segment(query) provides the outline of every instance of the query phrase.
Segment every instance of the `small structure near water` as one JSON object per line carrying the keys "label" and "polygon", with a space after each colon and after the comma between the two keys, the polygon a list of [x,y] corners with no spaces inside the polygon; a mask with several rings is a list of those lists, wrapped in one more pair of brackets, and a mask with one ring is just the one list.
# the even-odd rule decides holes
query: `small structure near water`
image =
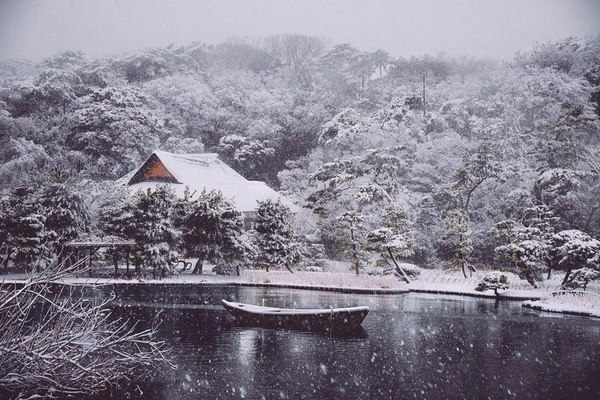
{"label": "small structure near water", "polygon": [[249,229],[253,223],[258,201],[271,200],[275,201],[279,200],[293,210],[298,209],[295,205],[261,181],[249,181],[218,158],[217,154],[213,153],[191,154],[176,154],[163,151],[154,151],[140,167],[118,180],[118,184],[126,187],[132,191],[153,189],[160,185],[168,185],[178,197],[183,197],[186,188],[193,194],[199,194],[204,190],[209,191],[213,190],[220,191],[226,199],[231,200],[236,209],[244,214],[245,228]]}
{"label": "small structure near water", "polygon": [[112,251],[113,264],[115,271],[115,276],[118,275],[118,271],[119,261],[124,260],[126,267],[126,272],[129,273],[130,265],[130,259],[129,255],[136,242],[125,240],[112,240],[108,238],[104,239],[79,241],[74,241],[70,242],[65,245],[65,250],[68,255],[66,262],[71,263],[81,262],[86,257],[88,257],[88,273],[91,278],[92,274],[92,260],[94,255],[101,249],[108,249]]}

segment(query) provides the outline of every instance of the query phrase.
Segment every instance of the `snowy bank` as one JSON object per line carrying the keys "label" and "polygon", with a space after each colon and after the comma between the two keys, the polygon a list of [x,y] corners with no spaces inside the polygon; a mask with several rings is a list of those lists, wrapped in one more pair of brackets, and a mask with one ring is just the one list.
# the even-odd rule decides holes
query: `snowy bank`
{"label": "snowy bank", "polygon": [[[198,275],[184,274],[164,279],[133,279],[74,277],[66,278],[55,281],[56,284],[69,285],[164,285],[177,286],[182,285],[221,286],[225,285],[233,286],[269,287],[340,292],[362,294],[397,294],[408,293],[408,289],[393,276],[371,276],[346,273],[298,272],[292,274],[288,272],[274,271],[270,272],[262,271],[243,271],[241,276],[224,276],[209,274]],[[20,284],[27,278],[25,276],[12,276],[1,280],[5,284]]]}
{"label": "snowy bank", "polygon": [[461,295],[466,296],[486,298],[492,298],[502,300],[538,300],[545,296],[545,292],[531,290],[517,289],[510,289],[499,292],[497,297],[492,289],[484,292],[476,291],[473,286],[464,285],[449,283],[437,283],[413,281],[407,286],[411,292],[439,294]]}
{"label": "snowy bank", "polygon": [[513,274],[505,273],[509,276],[508,289],[504,290],[499,290],[497,297],[492,290],[482,291],[476,291],[475,288],[488,273],[484,271],[478,271],[473,273],[472,277],[466,278],[459,271],[426,270],[422,270],[421,275],[407,286],[411,292],[438,294],[458,295],[485,298],[491,298],[503,300],[538,300],[548,295],[548,289],[533,289],[530,285]]}
{"label": "snowy bank", "polygon": [[562,291],[552,293],[548,296],[536,301],[524,301],[522,305],[529,308],[550,312],[587,316],[600,318],[600,294],[576,291]]}

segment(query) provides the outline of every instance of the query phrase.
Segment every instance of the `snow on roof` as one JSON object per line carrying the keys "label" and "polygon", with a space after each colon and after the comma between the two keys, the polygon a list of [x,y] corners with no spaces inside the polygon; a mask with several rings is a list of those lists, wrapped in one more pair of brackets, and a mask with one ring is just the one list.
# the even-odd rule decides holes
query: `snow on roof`
{"label": "snow on roof", "polygon": [[154,151],[153,153],[163,164],[168,171],[176,178],[179,183],[171,183],[148,181],[144,181],[137,183],[129,184],[134,175],[145,166],[152,156],[137,169],[119,179],[117,183],[128,188],[132,191],[152,189],[159,185],[169,185],[178,197],[182,197],[187,186],[192,193],[200,194],[204,189],[208,191],[213,190],[221,191],[226,198],[230,199],[239,211],[246,212],[254,211],[257,207],[257,202],[269,199],[274,200],[279,200],[294,211],[298,210],[297,206],[261,181],[249,181],[222,161],[218,159],[218,155],[214,153],[190,154],[175,154],[163,151]]}

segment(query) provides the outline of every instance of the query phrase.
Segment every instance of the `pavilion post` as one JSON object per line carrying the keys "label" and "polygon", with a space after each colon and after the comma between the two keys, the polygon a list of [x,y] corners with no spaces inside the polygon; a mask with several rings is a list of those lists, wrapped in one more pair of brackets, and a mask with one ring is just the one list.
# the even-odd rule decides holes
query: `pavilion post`
{"label": "pavilion post", "polygon": [[115,250],[115,253],[113,253],[113,261],[115,272],[115,276],[119,275],[118,274],[118,255]]}
{"label": "pavilion post", "polygon": [[89,269],[88,273],[89,277],[92,277],[92,260],[93,250],[94,249],[90,248],[89,253]]}

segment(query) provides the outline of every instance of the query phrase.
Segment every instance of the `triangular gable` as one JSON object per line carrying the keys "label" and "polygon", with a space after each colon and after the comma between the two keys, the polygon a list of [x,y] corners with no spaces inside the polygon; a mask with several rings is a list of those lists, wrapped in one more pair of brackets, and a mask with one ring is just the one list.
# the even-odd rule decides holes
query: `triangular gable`
{"label": "triangular gable", "polygon": [[156,182],[179,183],[173,174],[168,170],[164,164],[154,152],[131,178],[127,184],[128,185],[133,185],[142,182]]}
{"label": "triangular gable", "polygon": [[192,196],[199,194],[204,190],[216,190],[221,192],[224,197],[232,201],[238,211],[249,212],[256,210],[257,202],[269,199],[280,200],[294,211],[298,212],[298,207],[262,182],[258,181],[249,181],[218,158],[217,154],[210,153],[194,154],[175,154],[163,151],[155,151],[143,164],[140,168],[119,179],[120,184],[128,186],[132,190],[140,190],[153,189],[162,182],[168,184],[177,197],[183,197],[188,189]]}

